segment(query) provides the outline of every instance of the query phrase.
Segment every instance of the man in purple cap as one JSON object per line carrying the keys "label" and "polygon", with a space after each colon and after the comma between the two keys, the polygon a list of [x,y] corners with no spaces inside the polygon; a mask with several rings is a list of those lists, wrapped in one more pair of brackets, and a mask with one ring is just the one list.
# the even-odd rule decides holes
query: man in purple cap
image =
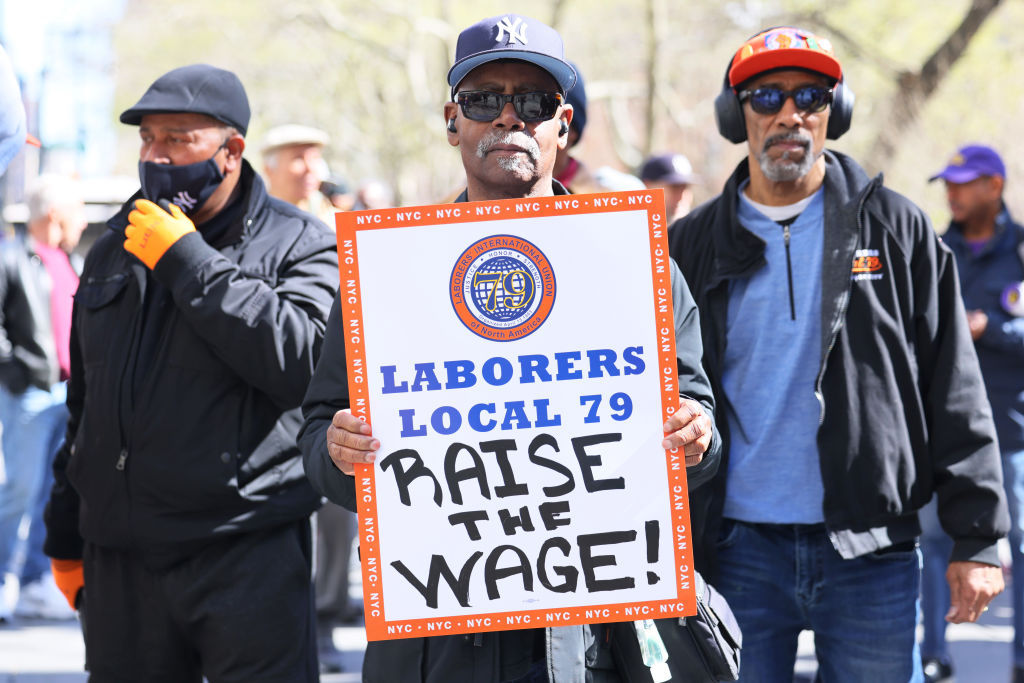
{"label": "man in purple cap", "polygon": [[[1024,683],[1024,500],[1024,307],[1020,302],[1020,289],[1024,280],[1024,227],[1013,220],[1003,200],[1007,171],[997,151],[985,145],[969,145],[958,149],[945,168],[929,180],[943,179],[952,216],[943,240],[955,257],[968,322],[994,416],[1002,460],[1003,477],[1011,521],[1009,536],[1013,569],[1012,592],[1015,634],[1013,643],[1014,683]],[[922,650],[926,679],[937,681],[952,675],[952,665],[945,640],[945,622],[950,600],[942,578],[953,545],[949,538],[933,523],[921,539],[924,562],[921,603],[924,627]]]}
{"label": "man in purple cap", "polygon": [[[452,100],[443,109],[448,142],[459,150],[466,173],[467,188],[456,201],[474,201],[567,194],[565,188],[552,178],[557,150],[566,146],[573,110],[563,102],[577,75],[564,59],[561,38],[555,30],[533,19],[510,13],[483,20],[460,33],[455,62],[448,74]],[[593,680],[620,681],[605,628],[578,626],[369,642],[362,672],[366,681],[499,683],[531,683]],[[299,438],[306,471],[315,488],[332,501],[356,511],[354,464],[376,462],[379,449],[397,447],[374,438],[370,426],[350,414],[342,318],[337,299],[330,318],[322,356],[302,406],[306,420]],[[673,279],[680,375],[680,409],[668,422],[663,446],[685,450],[691,487],[709,479],[717,463],[718,441],[712,427],[710,389],[701,366],[699,320],[690,294],[677,270]],[[637,648],[634,630],[629,629],[633,650]]]}
{"label": "man in purple cap", "polygon": [[46,550],[67,601],[86,615],[85,646],[92,681],[317,681],[310,514],[321,502],[304,477],[295,438],[301,420],[299,405],[317,358],[338,276],[334,233],[317,219],[270,195],[243,155],[250,112],[244,88],[235,73],[199,64],[178,68],[158,78],[120,120],[140,131],[140,189],[112,219],[87,256],[72,312],[67,435],[54,464],[55,481],[46,514]]}
{"label": "man in purple cap", "polygon": [[920,573],[918,510],[937,492],[943,526],[955,541],[947,572],[952,594],[951,621],[974,621],[1004,586],[995,545],[1009,527],[993,422],[959,291],[953,254],[937,238],[926,215],[908,200],[868,177],[855,161],[824,146],[850,128],[854,101],[829,39],[796,27],[776,27],[759,32],[738,48],[729,64],[714,106],[719,132],[731,142],[746,142],[749,152],[718,196],[675,223],[669,244],[699,302],[707,368],[720,410],[716,415],[725,446],[718,476],[692,498],[696,564],[729,601],[744,633],[742,681],[792,681],[799,632],[812,630],[822,681],[922,681],[915,636]]}
{"label": "man in purple cap", "polygon": [[693,200],[692,186],[695,179],[692,165],[685,155],[677,153],[666,153],[650,157],[641,165],[639,176],[647,188],[664,189],[666,208],[670,224],[689,213]]}

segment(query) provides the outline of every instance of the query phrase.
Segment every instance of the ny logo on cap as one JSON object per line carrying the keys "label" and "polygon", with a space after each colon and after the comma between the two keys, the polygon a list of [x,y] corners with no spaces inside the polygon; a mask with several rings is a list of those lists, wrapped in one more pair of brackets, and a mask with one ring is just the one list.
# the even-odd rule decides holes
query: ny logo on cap
{"label": "ny logo on cap", "polygon": [[526,35],[527,24],[522,23],[522,17],[517,17],[513,20],[506,16],[497,24],[498,32],[495,41],[500,42],[504,39],[507,32],[507,44],[511,44],[517,41],[525,46],[528,42]]}

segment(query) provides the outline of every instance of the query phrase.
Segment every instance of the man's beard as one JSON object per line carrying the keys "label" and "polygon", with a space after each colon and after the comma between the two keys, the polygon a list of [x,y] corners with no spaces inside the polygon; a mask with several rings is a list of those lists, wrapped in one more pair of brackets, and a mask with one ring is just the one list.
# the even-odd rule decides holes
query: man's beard
{"label": "man's beard", "polygon": [[[812,154],[812,140],[809,136],[796,132],[772,135],[765,140],[761,151],[757,157],[761,170],[767,179],[774,182],[784,182],[795,181],[808,173],[819,155]],[[802,153],[798,159],[790,159],[791,151],[787,149],[779,158],[773,158],[768,151],[771,146],[780,142],[800,144],[802,148]]]}
{"label": "man's beard", "polygon": [[483,160],[494,147],[505,144],[512,145],[522,148],[526,158],[519,154],[498,157],[496,161],[500,168],[517,174],[533,176],[540,158],[540,149],[535,139],[520,131],[494,131],[488,133],[478,144],[476,155]]}

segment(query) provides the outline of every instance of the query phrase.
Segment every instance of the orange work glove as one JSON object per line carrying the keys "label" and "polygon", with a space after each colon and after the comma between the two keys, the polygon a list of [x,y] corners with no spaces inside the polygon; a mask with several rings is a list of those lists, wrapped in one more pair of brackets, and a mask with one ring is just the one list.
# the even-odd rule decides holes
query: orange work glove
{"label": "orange work glove", "polygon": [[56,585],[65,597],[72,609],[77,609],[76,602],[79,591],[84,587],[83,560],[51,559],[51,566]]}
{"label": "orange work glove", "polygon": [[143,198],[135,201],[134,209],[128,216],[130,225],[125,229],[124,249],[136,256],[152,270],[169,248],[185,235],[195,231],[195,225],[181,210],[177,205],[169,204],[169,213],[156,204]]}

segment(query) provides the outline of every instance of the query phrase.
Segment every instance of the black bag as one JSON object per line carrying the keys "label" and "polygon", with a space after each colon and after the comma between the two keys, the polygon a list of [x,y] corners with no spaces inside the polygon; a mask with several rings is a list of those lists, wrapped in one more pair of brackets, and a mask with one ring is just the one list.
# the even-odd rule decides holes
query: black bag
{"label": "black bag", "polygon": [[[697,600],[697,615],[685,618],[654,620],[668,655],[667,665],[673,677],[669,680],[690,683],[713,683],[738,680],[742,637],[739,627],[725,598],[706,582],[699,573],[695,573],[694,581]],[[625,683],[652,683],[651,670],[644,664],[635,628],[632,622],[612,624],[611,645],[620,675]]]}

